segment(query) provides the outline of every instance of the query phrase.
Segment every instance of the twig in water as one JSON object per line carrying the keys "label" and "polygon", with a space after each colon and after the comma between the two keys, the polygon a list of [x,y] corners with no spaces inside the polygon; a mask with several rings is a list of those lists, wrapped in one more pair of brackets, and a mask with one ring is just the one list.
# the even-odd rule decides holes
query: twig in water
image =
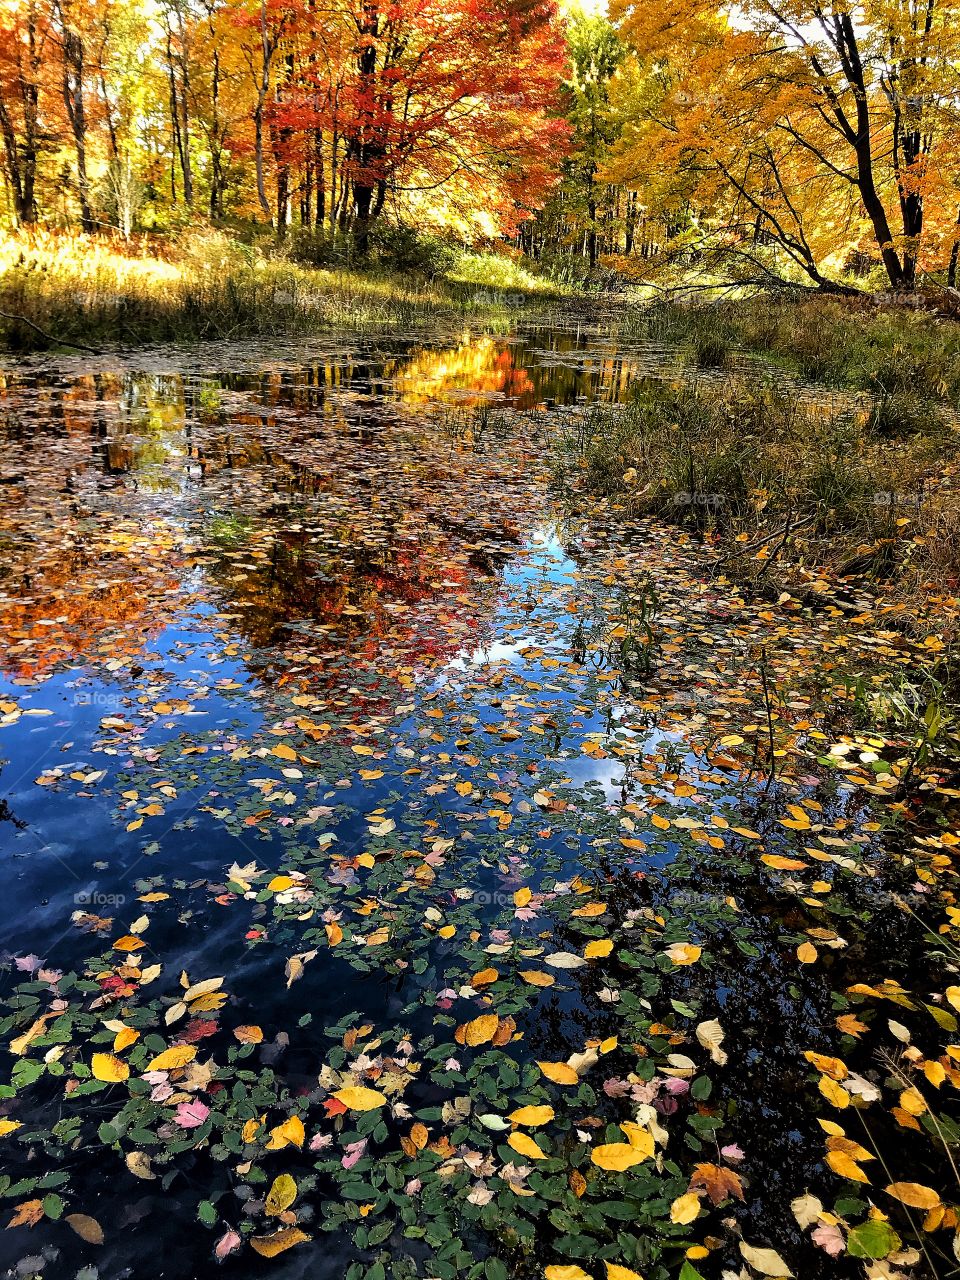
{"label": "twig in water", "polygon": [[39,334],[48,341],[55,345],[67,346],[96,355],[103,355],[103,350],[80,342],[51,334],[23,315],[7,313],[0,310],[0,318],[25,324]]}

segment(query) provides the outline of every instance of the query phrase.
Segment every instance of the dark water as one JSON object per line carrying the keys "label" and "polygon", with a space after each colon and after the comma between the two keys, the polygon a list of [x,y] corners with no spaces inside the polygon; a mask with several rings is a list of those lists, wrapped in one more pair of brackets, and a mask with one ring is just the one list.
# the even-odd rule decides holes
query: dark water
{"label": "dark water", "polygon": [[[746,1238],[779,1248],[801,1276],[860,1274],[800,1238],[787,1206],[808,1187],[832,1203],[806,1049],[828,1051],[838,997],[851,983],[916,978],[924,963],[920,935],[892,901],[912,883],[891,857],[901,838],[862,769],[840,776],[816,763],[837,737],[831,722],[844,675],[908,664],[911,650],[897,635],[851,623],[870,604],[859,595],[821,610],[746,600],[732,583],[711,579],[703,550],[683,535],[629,523],[608,507],[570,512],[551,488],[550,445],[578,405],[624,399],[636,378],[680,376],[672,353],[640,347],[624,354],[607,334],[569,324],[549,331],[362,340],[346,335],[274,348],[251,344],[8,366],[0,378],[0,624],[2,630],[0,824],[6,993],[35,978],[47,998],[57,970],[103,982],[119,963],[110,941],[133,934],[140,967],[163,966],[144,996],[173,1004],[184,985],[223,975],[226,1005],[193,1017],[194,1042],[222,1063],[234,1028],[256,1024],[275,1102],[319,1109],[318,1074],[347,1026],[402,1027],[417,1050],[484,1009],[462,984],[509,945],[537,956],[602,936],[702,940],[704,959],[688,966],[634,962],[625,943],[605,967],[558,972],[555,987],[506,986],[499,1001],[525,1035],[503,1053],[511,1063],[563,1060],[591,1038],[618,1035],[624,991],[640,991],[653,1018],[687,1030],[681,1052],[704,1059],[690,1028],[700,1019],[721,1019],[729,1062],[713,1072],[713,1151],[677,1135],[666,1146],[682,1191],[691,1164],[738,1143],[745,1198],[715,1215],[704,1275],[732,1258],[718,1218],[738,1217]],[[217,1153],[215,1138],[166,1162],[170,1125],[157,1131],[157,1180],[137,1179],[122,1162],[139,1145],[97,1131],[118,1109],[124,1084],[71,1104],[61,1075],[47,1074],[6,1105],[25,1130],[5,1138],[1,1214],[47,1191],[18,1181],[54,1171],[65,1210],[98,1219],[105,1243],[85,1243],[58,1214],[0,1233],[0,1257],[13,1274],[185,1277],[209,1273],[216,1239],[261,1211],[270,1178],[289,1171],[304,1188],[295,1208],[311,1239],[270,1262],[243,1245],[222,1265],[230,1275],[342,1276],[352,1260],[409,1254],[418,1275],[469,1274],[460,1260],[428,1261],[446,1243],[424,1192],[426,1236],[389,1231],[375,1247],[350,1242],[360,1218],[330,1219],[346,1175],[327,1147],[286,1149],[291,1168],[264,1159],[268,1182],[244,1190],[243,1160]],[[472,1208],[462,1223],[464,1252],[533,1276],[566,1230],[547,1198],[531,1220],[530,1248]],[[757,849],[793,856],[814,837],[783,828],[788,805],[812,801],[830,899],[757,862]],[[628,626],[645,583],[656,588],[660,655],[650,676],[626,667],[613,627]],[[581,874],[608,905],[604,929],[579,938],[554,910],[555,888]],[[766,728],[756,647],[767,646],[777,698],[778,778],[757,764]],[[677,1273],[676,1253],[658,1262],[647,1226],[634,1244],[598,1241],[649,1277]],[[445,1101],[443,1072],[426,1066],[409,1089],[410,1118]],[[411,1124],[402,1113],[349,1170],[354,1193],[362,1176]],[[304,912],[265,885],[291,869],[311,879]],[[517,1095],[509,1075],[488,1089],[481,1073],[453,1090],[503,1102]],[[812,927],[828,935],[818,965],[798,965],[795,952]],[[110,1033],[71,1041],[62,1059],[110,1048]],[[610,1070],[622,1080],[635,1065],[622,1030]],[[120,1023],[137,1007],[136,981],[112,999]],[[73,1106],[83,1117],[80,1135],[47,1136]],[[513,898],[524,885],[546,895],[528,919]],[[345,942],[327,946],[323,925],[356,925]],[[387,882],[390,860],[427,869]],[[232,866],[263,877],[245,897]],[[311,952],[297,978],[287,983],[289,957]],[[199,1089],[214,1109],[225,1091]],[[389,941],[362,943],[381,924]],[[394,1212],[378,1200],[371,1222]],[[653,1030],[655,1054],[672,1046]]]}

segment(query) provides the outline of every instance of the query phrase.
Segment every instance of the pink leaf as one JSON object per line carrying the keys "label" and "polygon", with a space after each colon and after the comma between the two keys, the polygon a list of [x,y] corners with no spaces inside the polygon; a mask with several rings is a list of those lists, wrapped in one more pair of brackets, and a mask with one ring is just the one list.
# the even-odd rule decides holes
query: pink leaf
{"label": "pink leaf", "polygon": [[203,1124],[209,1114],[209,1107],[198,1100],[192,1100],[188,1102],[183,1102],[178,1106],[174,1116],[175,1122],[183,1128],[195,1128]]}
{"label": "pink leaf", "polygon": [[224,1234],[216,1244],[215,1249],[215,1255],[218,1260],[222,1260],[241,1245],[242,1242],[241,1237],[237,1232],[231,1229]]}
{"label": "pink leaf", "polygon": [[835,1225],[825,1224],[817,1227],[812,1233],[812,1238],[814,1242],[831,1256],[837,1256],[843,1252],[845,1247],[844,1238],[840,1230]]}
{"label": "pink leaf", "polygon": [[363,1155],[367,1146],[367,1139],[348,1144],[346,1148],[346,1153],[342,1158],[341,1163],[344,1169],[351,1169]]}

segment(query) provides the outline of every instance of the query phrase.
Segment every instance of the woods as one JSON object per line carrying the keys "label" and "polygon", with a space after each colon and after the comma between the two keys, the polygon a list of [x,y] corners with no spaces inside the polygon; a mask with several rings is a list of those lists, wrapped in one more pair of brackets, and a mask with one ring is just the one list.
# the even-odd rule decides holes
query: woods
{"label": "woods", "polygon": [[170,232],[205,220],[247,238],[256,227],[328,242],[347,235],[362,258],[377,223],[427,230],[455,243],[513,246],[554,276],[580,280],[600,263],[635,280],[666,264],[706,278],[758,286],[801,285],[835,293],[880,287],[906,292],[927,281],[955,287],[960,240],[960,151],[958,133],[960,17],[956,0],[872,0],[853,9],[803,0],[751,0],[732,11],[714,0],[615,3],[610,14],[559,11],[552,0],[399,0],[392,2],[291,0],[15,0],[0,17],[0,128],[7,223],[109,233]]}
{"label": "woods", "polygon": [[436,220],[492,235],[510,229],[537,205],[549,181],[553,155],[563,144],[567,127],[555,107],[563,65],[563,35],[551,3],[360,3],[321,8],[311,3],[164,3],[157,7],[111,1],[65,0],[52,6],[30,2],[5,8],[0,33],[0,95],[5,183],[10,214],[24,228],[43,222],[123,232],[199,217],[271,220],[280,234],[294,222],[305,229],[355,230],[362,253],[370,226],[387,211],[398,221]]}

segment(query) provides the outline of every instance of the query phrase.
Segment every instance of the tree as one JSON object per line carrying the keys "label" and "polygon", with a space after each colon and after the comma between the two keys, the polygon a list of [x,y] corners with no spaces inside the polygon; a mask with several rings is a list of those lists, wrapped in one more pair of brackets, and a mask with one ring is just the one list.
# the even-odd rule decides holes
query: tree
{"label": "tree", "polygon": [[552,0],[402,0],[388,5],[376,0],[360,0],[343,11],[345,64],[336,94],[318,94],[318,123],[344,141],[342,168],[349,185],[358,251],[366,253],[371,225],[382,215],[388,198],[460,184],[483,192],[505,226],[544,195],[565,145],[567,126],[550,112],[557,99],[564,58],[563,41]]}
{"label": "tree", "polygon": [[758,239],[768,235],[817,286],[830,287],[836,282],[823,270],[823,240],[836,242],[838,227],[845,228],[845,242],[856,242],[865,223],[893,288],[913,287],[931,203],[936,204],[942,180],[938,162],[950,135],[960,53],[960,11],[955,0],[869,0],[853,7],[841,2],[823,5],[814,0],[746,0],[733,18],[719,4],[666,0],[644,5],[627,0],[622,11],[622,31],[651,75],[659,77],[665,89],[655,107],[638,118],[620,162],[636,163],[636,145],[661,148],[677,174],[683,172],[708,206],[716,205],[723,186],[743,223],[751,210]]}
{"label": "tree", "polygon": [[597,225],[598,189],[597,174],[609,158],[611,146],[619,136],[619,120],[612,107],[610,97],[611,82],[623,58],[624,49],[614,29],[604,18],[580,16],[571,21],[568,35],[571,59],[571,75],[567,87],[568,100],[567,117],[572,127],[571,157],[567,164],[567,185],[585,206],[587,253],[591,267],[596,266],[598,238]]}
{"label": "tree", "polygon": [[27,0],[14,6],[5,6],[0,13],[0,130],[3,140],[4,173],[12,196],[15,217],[18,224],[28,226],[36,222],[38,215],[36,188],[41,148],[45,140],[41,122],[42,71],[51,32],[49,22],[37,0]]}

